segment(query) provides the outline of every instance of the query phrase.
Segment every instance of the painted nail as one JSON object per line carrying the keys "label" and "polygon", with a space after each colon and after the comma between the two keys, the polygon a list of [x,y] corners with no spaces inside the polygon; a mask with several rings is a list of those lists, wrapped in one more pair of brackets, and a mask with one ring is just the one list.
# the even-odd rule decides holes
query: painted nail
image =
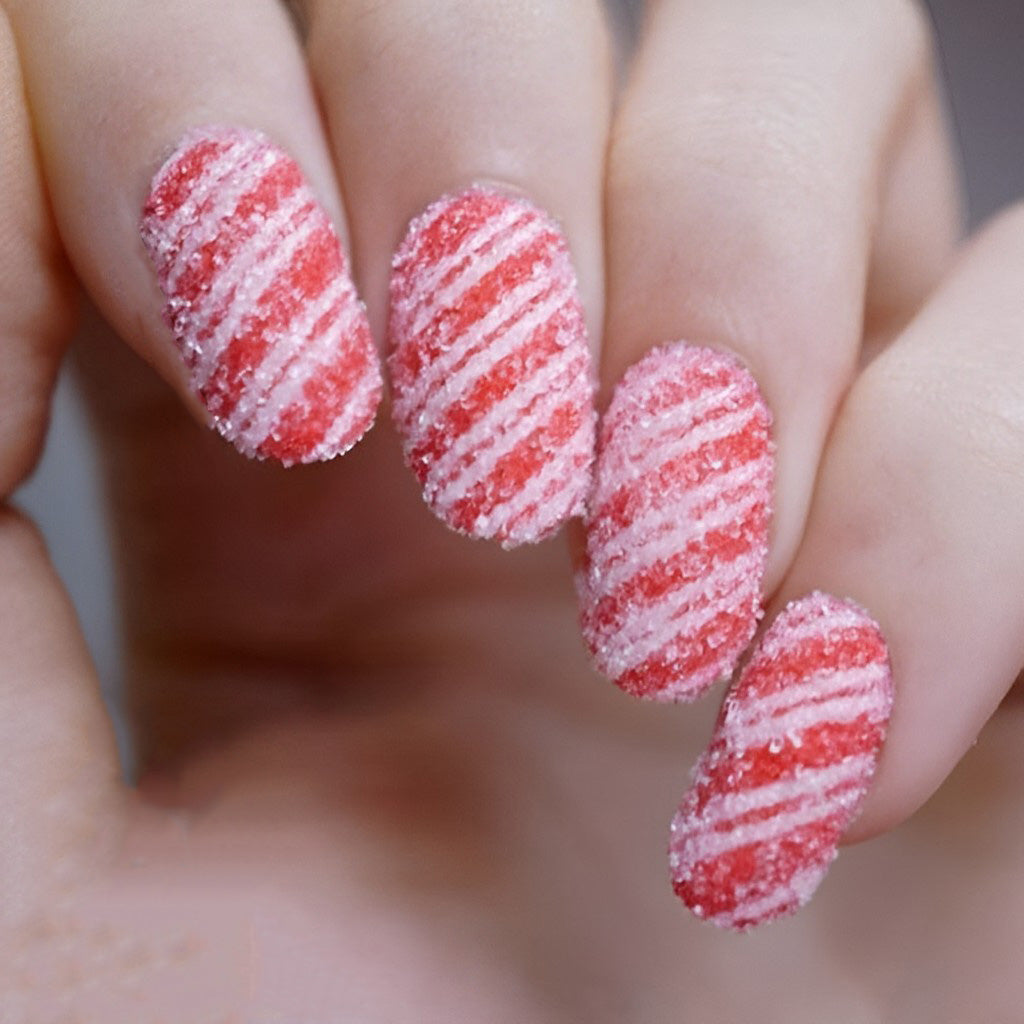
{"label": "painted nail", "polygon": [[582,513],[590,478],[594,439],[593,383],[585,323],[567,243],[558,226],[531,203],[481,186],[439,200],[413,221],[395,256],[391,283],[390,358],[394,419],[403,440],[406,461],[420,482],[427,505],[451,528],[472,536],[497,539],[507,548],[546,538],[568,518]]}
{"label": "painted nail", "polygon": [[726,928],[745,929],[796,910],[810,899],[836,855],[838,842],[858,811],[873,775],[892,707],[892,684],[886,643],[877,624],[858,606],[818,592],[789,605],[771,626],[724,703],[711,745],[695,766],[692,784],[672,824],[670,867],[675,892],[694,913]]}
{"label": "painted nail", "polygon": [[666,701],[694,699],[720,678],[729,675],[754,634],[760,613],[760,587],[767,555],[773,476],[773,449],[769,434],[771,416],[752,377],[737,359],[714,350],[677,343],[652,350],[622,376],[600,429],[594,489],[586,522],[586,560],[578,579],[583,633],[599,670],[632,695]]}
{"label": "painted nail", "polygon": [[356,295],[338,237],[295,161],[260,133],[227,127],[207,127],[189,131],[154,178],[140,229],[166,300],[165,314],[188,370],[191,385],[207,409],[218,432],[249,457],[277,459],[286,465],[328,459],[349,449],[371,427],[382,390],[380,370],[363,307]]}

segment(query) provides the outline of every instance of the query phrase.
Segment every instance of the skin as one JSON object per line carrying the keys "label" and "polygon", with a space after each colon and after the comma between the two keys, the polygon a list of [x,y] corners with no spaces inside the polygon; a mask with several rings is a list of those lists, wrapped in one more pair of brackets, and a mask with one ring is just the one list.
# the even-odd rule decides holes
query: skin
{"label": "skin", "polygon": [[[801,915],[746,938],[718,933],[694,921],[672,900],[664,875],[665,825],[710,729],[714,701],[679,710],[637,705],[593,677],[580,648],[567,556],[557,543],[508,554],[449,535],[423,509],[386,421],[339,463],[291,471],[247,463],[197,424],[134,229],[149,175],[186,124],[235,119],[269,129],[295,152],[350,240],[357,280],[380,333],[389,253],[409,216],[441,192],[484,176],[527,190],[566,225],[601,355],[603,394],[648,345],[681,336],[736,350],[752,367],[777,415],[780,468],[768,611],[815,586],[855,598],[876,614],[890,641],[898,699],[877,782],[851,839],[892,829],[919,808],[960,761],[1024,664],[1021,613],[1024,402],[1020,345],[1024,212],[1012,210],[958,251],[956,187],[920,13],[906,3],[768,5],[655,3],[611,120],[612,68],[598,9],[584,2],[545,5],[541,24],[474,3],[474,34],[454,32],[456,3],[425,25],[414,4],[309,3],[304,50],[276,5],[227,3],[196,30],[207,5],[176,3],[143,24],[112,4],[4,0],[0,20],[0,311],[0,481],[9,496],[33,466],[80,285],[92,300],[75,353],[104,454],[125,611],[127,702],[139,782],[123,785],[109,724],[72,612],[33,529],[8,505],[0,516],[0,814],[0,1017],[35,1021],[610,1021],[751,1020],[831,1021],[1013,1019],[1023,993],[1013,954],[1024,941],[1017,705],[1007,702],[937,795],[900,828],[847,854]],[[436,96],[444,121],[423,117],[422,95]],[[330,131],[324,132],[306,73],[308,61]]]}

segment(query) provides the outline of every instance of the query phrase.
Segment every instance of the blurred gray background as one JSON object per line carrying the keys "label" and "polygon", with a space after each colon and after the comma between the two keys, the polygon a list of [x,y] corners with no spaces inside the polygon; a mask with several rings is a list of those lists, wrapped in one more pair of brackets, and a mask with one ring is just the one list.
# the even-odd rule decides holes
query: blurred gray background
{"label": "blurred gray background", "polygon": [[[1014,198],[1024,196],[1024,0],[931,0],[929,5],[934,18],[956,128],[962,146],[964,171],[969,194],[971,220],[974,225]],[[18,496],[21,504],[36,518],[48,539],[55,563],[70,589],[107,693],[115,693],[120,678],[114,595],[93,451],[75,390],[65,376],[59,388],[47,450],[38,471]],[[617,15],[627,30],[635,28],[637,4],[622,0]],[[854,4],[860,0],[835,0]]]}

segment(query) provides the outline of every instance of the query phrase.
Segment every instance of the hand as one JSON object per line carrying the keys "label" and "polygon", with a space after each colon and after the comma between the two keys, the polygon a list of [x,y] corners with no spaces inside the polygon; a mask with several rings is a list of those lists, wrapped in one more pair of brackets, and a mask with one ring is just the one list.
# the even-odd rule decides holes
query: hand
{"label": "hand", "polygon": [[[632,706],[586,670],[558,548],[506,554],[467,545],[427,518],[401,469],[393,436],[380,427],[339,464],[287,472],[238,460],[178,410],[173,393],[142,371],[100,327],[80,354],[106,452],[120,549],[130,651],[128,703],[143,782],[136,793],[117,782],[116,754],[73,619],[29,527],[6,512],[1,551],[5,819],[16,823],[1,856],[5,892],[1,989],[13,1020],[732,1020],[762,1012],[767,1002],[790,1020],[898,1014],[996,1017],[1018,1003],[1001,956],[1014,947],[1016,852],[1022,823],[1008,798],[1019,778],[1013,710],[909,827],[846,856],[838,876],[797,919],[741,941],[692,922],[669,896],[662,872],[664,829],[685,768],[707,736],[708,720],[694,711]],[[950,282],[906,331],[900,331],[949,258],[955,218],[941,200],[910,221],[941,239],[879,279],[908,293],[874,337],[899,336],[853,387],[824,459],[803,547],[767,576],[769,591],[785,576],[784,597],[818,586],[854,593],[880,617],[892,646],[900,697],[872,805],[862,824],[892,823],[930,792],[1022,660],[988,601],[977,603],[991,632],[969,631],[978,644],[949,645],[950,623],[962,621],[965,579],[995,590],[1020,579],[1006,513],[1015,477],[994,467],[1016,434],[984,434],[985,409],[1014,410],[1013,375],[999,350],[972,357],[935,420],[880,419],[876,400],[886,411],[927,409],[910,403],[926,373],[947,380],[958,345],[1013,336],[1020,218],[1012,214],[970,252]],[[143,257],[128,233],[147,183],[121,150],[104,164],[56,158],[58,132],[40,126],[46,188],[35,176],[25,113],[14,104],[3,120],[8,364],[1,378],[4,483],[7,494],[33,461],[70,298],[43,197],[49,194],[77,273],[103,311],[186,394]],[[890,532],[862,531],[908,500],[876,462],[851,470],[850,456],[882,425],[897,480],[912,481],[917,513],[890,538],[901,559],[942,536],[925,638],[880,600],[903,595],[905,569],[884,544]],[[599,208],[599,174],[588,197],[568,169],[541,165],[530,182],[567,232],[579,270],[584,302],[594,323],[602,321],[587,268],[602,265],[573,218],[571,199]],[[100,136],[76,129],[69,98],[108,110],[116,100],[138,110],[136,123],[113,116],[119,138],[131,145],[152,108],[133,91],[108,89],[112,59],[67,77],[61,120],[84,152]],[[387,245],[370,246],[357,274],[375,325],[384,308]],[[785,479],[786,417],[797,415],[768,381],[791,379],[815,393],[809,373],[775,378],[745,351],[779,422],[779,480]],[[930,707],[928,683],[967,676],[974,681],[956,714],[916,726]],[[607,352],[614,352],[618,270],[631,266],[627,234],[612,226]],[[856,290],[847,280],[848,344],[828,399],[844,390],[859,343]],[[898,785],[902,763],[918,771],[918,749],[905,736],[932,735],[942,755]],[[812,458],[801,464],[807,503],[831,411],[807,412],[819,425]],[[647,257],[673,281],[686,235]],[[416,204],[399,200],[380,237],[393,244]],[[789,295],[821,296],[819,314],[835,310],[828,293],[780,274]],[[651,301],[650,342],[682,335]],[[59,5],[12,6],[19,31]],[[968,406],[973,428],[933,447]],[[651,34],[632,97],[644,95],[642,68],[657,63]],[[949,495],[986,494],[980,508],[951,507]],[[194,47],[218,29],[168,34]],[[520,178],[485,166],[444,174]],[[25,64],[55,57],[20,40]],[[640,138],[621,109],[615,139]],[[906,978],[929,975],[928,992],[907,992]],[[939,452],[933,472],[924,473],[920,445]],[[381,166],[409,169],[381,158],[366,161],[372,183]],[[74,233],[108,197],[102,222]],[[84,85],[105,80],[104,105]],[[978,672],[984,651],[1007,657]],[[603,360],[609,386],[617,377],[613,355]],[[393,82],[395,61],[370,79]],[[787,356],[805,368],[810,347]],[[965,953],[959,929],[979,937]]]}

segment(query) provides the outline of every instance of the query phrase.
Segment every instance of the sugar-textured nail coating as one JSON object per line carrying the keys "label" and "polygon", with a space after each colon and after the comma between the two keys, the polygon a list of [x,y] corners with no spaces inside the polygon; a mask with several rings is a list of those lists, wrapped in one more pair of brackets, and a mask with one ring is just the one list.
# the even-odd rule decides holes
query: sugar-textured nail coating
{"label": "sugar-textured nail coating", "polygon": [[718,679],[729,674],[754,635],[760,613],[761,583],[767,556],[774,465],[769,412],[751,375],[736,358],[720,352],[679,342],[654,349],[623,375],[601,425],[594,490],[586,519],[586,559],[578,578],[583,633],[599,670],[632,695],[666,701],[695,699]]}
{"label": "sugar-textured nail coating", "polygon": [[403,440],[406,461],[420,482],[427,505],[450,527],[473,536],[498,539],[505,547],[541,540],[554,532],[564,520],[583,511],[593,457],[595,422],[592,373],[585,323],[567,243],[558,226],[532,203],[481,186],[439,200],[413,221],[394,258],[391,283],[390,358],[394,418]]}
{"label": "sugar-textured nail coating", "polygon": [[187,367],[191,385],[211,415],[217,430],[247,456],[276,459],[286,464],[326,460],[349,449],[371,427],[382,392],[380,369],[362,304],[356,296],[339,239],[295,161],[261,133],[217,125],[189,131],[155,176],[142,216],[141,233],[166,299],[165,313]]}
{"label": "sugar-textured nail coating", "polygon": [[788,606],[771,626],[724,703],[711,745],[694,768],[692,789],[685,796],[671,827],[670,866],[675,892],[696,915],[728,928],[744,929],[794,911],[810,899],[836,855],[838,842],[858,811],[873,774],[889,720],[892,703],[892,684],[886,643],[878,625],[858,606],[821,593],[815,593]]}

